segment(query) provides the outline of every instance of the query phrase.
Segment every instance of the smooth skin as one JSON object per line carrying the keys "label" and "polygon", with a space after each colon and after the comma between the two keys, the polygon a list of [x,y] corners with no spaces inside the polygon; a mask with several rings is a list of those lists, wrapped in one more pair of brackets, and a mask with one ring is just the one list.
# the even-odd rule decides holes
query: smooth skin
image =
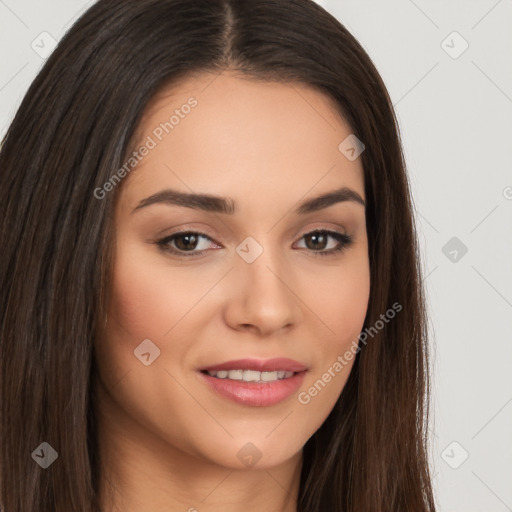
{"label": "smooth skin", "polygon": [[[198,368],[234,359],[288,357],[306,364],[309,368],[299,392],[308,390],[349,348],[363,328],[370,288],[368,249],[364,204],[348,200],[302,216],[293,212],[300,202],[346,186],[365,198],[362,158],[350,161],[337,147],[351,132],[328,97],[306,85],[254,81],[227,70],[219,75],[200,73],[160,92],[148,106],[137,133],[141,145],[149,135],[158,142],[120,185],[115,215],[116,244],[111,293],[105,332],[95,341],[100,379],[97,403],[102,470],[100,498],[104,512],[195,512],[296,512],[303,446],[329,415],[342,391],[354,362],[347,363],[306,405],[300,402],[296,393],[274,406],[246,406],[217,395],[199,379]],[[137,208],[143,200],[166,189],[231,198],[237,210],[234,214],[203,211],[161,202]],[[159,142],[153,132],[192,96],[198,102]],[[338,252],[319,255],[341,245],[335,238],[306,236],[317,228],[350,235],[353,242]],[[250,264],[235,249],[250,236],[264,251]],[[147,338],[161,351],[147,367],[133,352]],[[167,249],[157,242],[179,231],[206,233],[209,238],[167,240]],[[237,454],[248,442],[259,459],[253,466],[243,463]]]}

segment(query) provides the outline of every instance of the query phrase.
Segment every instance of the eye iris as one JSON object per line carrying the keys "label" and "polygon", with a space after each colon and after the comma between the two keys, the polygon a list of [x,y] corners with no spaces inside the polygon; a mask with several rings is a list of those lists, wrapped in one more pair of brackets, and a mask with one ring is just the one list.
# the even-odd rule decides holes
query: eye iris
{"label": "eye iris", "polygon": [[[193,234],[184,234],[175,238],[175,243],[179,250],[187,250],[194,249],[197,244],[198,240],[198,236],[197,236]],[[185,239],[188,241],[184,244],[179,243],[180,240],[184,240]]]}
{"label": "eye iris", "polygon": [[[321,249],[319,250],[325,249],[325,245],[327,241],[327,235],[323,233],[312,233],[314,234],[310,234],[305,237],[307,247],[311,249]],[[308,240],[313,240],[313,246],[312,248],[308,242]],[[319,247],[314,244],[318,244],[319,243],[324,246],[323,247]]]}

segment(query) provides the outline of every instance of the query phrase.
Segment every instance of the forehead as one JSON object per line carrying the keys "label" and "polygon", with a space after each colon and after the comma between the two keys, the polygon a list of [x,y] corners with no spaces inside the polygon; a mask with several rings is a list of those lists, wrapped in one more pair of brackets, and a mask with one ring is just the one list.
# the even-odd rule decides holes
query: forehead
{"label": "forehead", "polygon": [[248,199],[256,193],[275,193],[276,197],[285,192],[298,199],[314,187],[319,191],[341,186],[350,186],[364,196],[362,160],[349,161],[339,149],[339,144],[351,134],[351,127],[343,120],[332,98],[304,84],[259,81],[225,72],[220,74],[194,74],[158,92],[146,108],[137,132],[137,147],[151,140],[152,149],[139,162],[126,184],[130,194],[135,186],[142,193],[148,194],[165,185],[170,187]]}

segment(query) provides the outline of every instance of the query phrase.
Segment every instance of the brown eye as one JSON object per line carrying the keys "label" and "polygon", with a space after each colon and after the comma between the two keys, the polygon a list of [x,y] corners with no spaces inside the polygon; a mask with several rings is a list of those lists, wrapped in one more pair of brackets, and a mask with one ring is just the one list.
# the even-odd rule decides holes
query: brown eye
{"label": "brown eye", "polygon": [[329,235],[324,233],[316,232],[307,235],[304,237],[306,241],[306,245],[309,249],[316,250],[325,250],[328,241]]}
{"label": "brown eye", "polygon": [[[203,233],[190,231],[185,231],[183,232],[175,233],[156,242],[159,247],[172,253],[184,256],[194,256],[202,254],[204,250],[208,248],[208,243],[201,243],[202,239],[205,239],[212,242],[211,238],[207,235]],[[198,245],[201,246],[198,250]]]}
{"label": "brown eye", "polygon": [[[198,245],[201,246],[201,240],[204,239],[214,243],[210,237],[203,233],[191,231],[184,231],[167,236],[156,243],[161,249],[180,256],[197,256],[203,254],[208,247],[208,242],[198,249]],[[348,235],[328,230],[316,230],[304,235],[301,239],[306,241],[306,246],[305,248],[317,255],[332,255],[341,251],[347,247],[352,243],[352,237]],[[332,243],[331,238],[338,243],[329,248]]]}
{"label": "brown eye", "polygon": [[[302,237],[306,242],[306,248],[319,255],[327,255],[339,252],[349,246],[353,241],[351,236],[345,234],[327,230],[317,230],[306,234]],[[330,237],[338,242],[337,246],[328,249],[326,248],[329,244]]]}
{"label": "brown eye", "polygon": [[174,237],[175,244],[178,249],[186,251],[189,250],[194,249],[197,245],[199,237],[194,234],[183,234]]}

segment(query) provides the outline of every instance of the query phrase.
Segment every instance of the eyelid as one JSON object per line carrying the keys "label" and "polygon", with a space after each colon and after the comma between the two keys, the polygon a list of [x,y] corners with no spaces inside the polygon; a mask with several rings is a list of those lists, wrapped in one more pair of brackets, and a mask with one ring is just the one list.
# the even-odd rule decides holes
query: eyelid
{"label": "eyelid", "polygon": [[172,231],[164,236],[159,236],[157,242],[165,240],[175,236],[187,234],[195,234],[200,235],[207,238],[211,241],[218,245],[222,245],[216,241],[214,235],[211,234],[206,230],[187,225],[178,227],[176,231]]}
{"label": "eyelid", "polygon": [[[209,238],[216,243],[220,245],[215,239],[215,235],[209,232],[208,228],[205,229],[197,227],[192,224],[184,224],[164,235],[160,235],[168,230],[162,230],[155,235],[158,239],[164,239],[169,238],[174,235],[189,233],[199,234]],[[295,238],[299,238],[316,231],[325,231],[334,232],[339,234],[348,236],[347,230],[343,224],[332,222],[318,222],[310,228],[305,230],[301,229],[294,236]],[[331,227],[327,225],[331,223]]]}
{"label": "eyelid", "polygon": [[[316,251],[305,248],[301,248],[300,250],[320,256],[336,255],[341,253],[353,243],[353,238],[352,236],[334,229],[325,227],[314,227],[303,232],[297,241],[304,239],[307,235],[311,235],[317,233],[326,233],[328,237],[335,239],[338,243],[338,247]],[[191,234],[206,238],[219,247],[220,245],[209,233],[187,226],[182,226],[179,230],[172,232],[155,242],[161,249],[177,256],[186,258],[202,256],[208,249],[197,251],[183,251],[167,246],[170,240],[181,235]]]}

